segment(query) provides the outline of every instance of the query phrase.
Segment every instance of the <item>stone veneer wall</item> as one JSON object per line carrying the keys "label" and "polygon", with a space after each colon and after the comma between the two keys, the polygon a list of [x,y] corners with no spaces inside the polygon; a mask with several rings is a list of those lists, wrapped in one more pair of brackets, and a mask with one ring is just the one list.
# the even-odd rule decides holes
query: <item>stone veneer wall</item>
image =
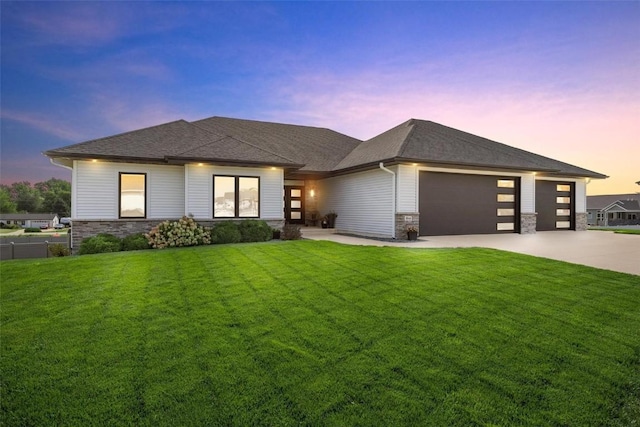
{"label": "stone veneer wall", "polygon": [[[409,226],[413,226],[419,230],[419,218],[420,214],[415,212],[409,213],[396,213],[395,218],[395,231],[396,239],[401,240],[407,240],[407,236],[406,229]],[[405,217],[411,217],[410,221],[405,220]]]}
{"label": "stone veneer wall", "polygon": [[589,228],[588,227],[587,213],[576,213],[575,216],[576,216],[575,221],[575,230],[578,231],[585,231]]}
{"label": "stone veneer wall", "polygon": [[[137,220],[132,219],[128,220],[74,220],[72,224],[72,243],[73,253],[77,253],[83,239],[89,237],[102,233],[112,234],[120,238],[123,238],[129,235],[139,233],[145,233],[151,230],[155,226],[168,219],[155,219],[151,220],[143,219]],[[230,220],[241,221],[241,219],[226,219],[224,220],[197,220],[198,224],[207,227],[213,227],[216,223]],[[282,229],[285,220],[265,220],[270,227],[278,229]],[[171,221],[176,221],[180,218],[167,218]]]}
{"label": "stone veneer wall", "polygon": [[535,234],[537,225],[537,213],[522,213],[520,216],[520,234]]}

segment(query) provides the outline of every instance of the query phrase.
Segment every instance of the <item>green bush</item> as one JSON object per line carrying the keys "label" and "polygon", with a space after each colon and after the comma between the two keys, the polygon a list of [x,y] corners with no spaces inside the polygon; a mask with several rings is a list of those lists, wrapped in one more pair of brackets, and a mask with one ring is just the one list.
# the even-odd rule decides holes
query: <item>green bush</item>
{"label": "green bush", "polygon": [[236,222],[232,221],[226,221],[217,223],[211,231],[211,239],[214,244],[237,243],[242,241],[242,235]]}
{"label": "green bush", "polygon": [[259,220],[244,220],[237,224],[240,232],[242,242],[262,242],[271,240],[273,236],[273,232],[270,226],[265,221]]}
{"label": "green bush", "polygon": [[151,247],[147,238],[144,233],[138,233],[136,234],[129,235],[122,239],[122,244],[121,249],[124,251],[141,250],[150,249]]}
{"label": "green bush", "polygon": [[37,233],[41,232],[41,230],[40,228],[32,227],[28,227],[24,229],[25,233]]}
{"label": "green bush", "polygon": [[23,228],[19,225],[17,224],[10,224],[0,223],[0,228],[7,229],[19,229]]}
{"label": "green bush", "polygon": [[112,252],[117,252],[121,250],[122,241],[114,235],[102,233],[95,236],[83,239],[79,251],[79,255]]}
{"label": "green bush", "polygon": [[302,238],[301,229],[300,231],[300,226],[292,224],[285,224],[282,231],[281,235],[281,239],[284,240],[298,240]]}
{"label": "green bush", "polygon": [[71,251],[70,250],[66,245],[60,244],[51,244],[53,245],[49,245],[49,251],[53,257],[62,257],[71,255]]}
{"label": "green bush", "polygon": [[150,246],[154,248],[193,246],[207,244],[211,244],[211,235],[208,230],[201,226],[191,217],[183,216],[179,221],[165,221],[161,223],[145,235]]}

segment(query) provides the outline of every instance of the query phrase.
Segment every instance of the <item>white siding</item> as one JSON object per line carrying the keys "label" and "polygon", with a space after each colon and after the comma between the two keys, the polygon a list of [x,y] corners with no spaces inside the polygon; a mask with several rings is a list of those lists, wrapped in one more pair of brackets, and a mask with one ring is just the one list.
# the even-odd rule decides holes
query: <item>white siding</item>
{"label": "white siding", "polygon": [[394,229],[393,196],[393,175],[378,169],[320,180],[317,183],[318,206],[321,216],[331,211],[337,212],[336,228],[342,232],[354,233],[382,237],[392,237]]}
{"label": "white siding", "polygon": [[394,170],[397,175],[397,201],[396,212],[401,213],[414,213],[418,212],[418,174],[417,167],[408,165],[398,165]]}
{"label": "white siding", "polygon": [[576,196],[575,209],[576,213],[587,213],[586,202],[586,179],[576,180],[575,187],[575,198]]}
{"label": "white siding", "polygon": [[274,219],[282,220],[284,216],[283,205],[284,176],[282,169],[233,167],[208,165],[185,165],[187,191],[185,196],[187,213],[192,215],[197,219],[211,219],[213,204],[213,175],[260,177],[260,217],[265,220]]}
{"label": "white siding", "polygon": [[522,213],[535,213],[535,176],[532,174],[524,174],[521,178],[521,191],[520,193],[521,197],[520,201]]}
{"label": "white siding", "polygon": [[185,203],[186,213],[197,219],[210,219],[212,216],[212,183],[213,167],[209,166],[190,165],[185,165],[185,180],[186,186]]}
{"label": "white siding", "polygon": [[73,219],[118,219],[119,187],[119,172],[147,173],[147,219],[181,217],[184,213],[184,174],[182,166],[156,165],[145,165],[103,162],[75,161],[74,166],[73,205]]}

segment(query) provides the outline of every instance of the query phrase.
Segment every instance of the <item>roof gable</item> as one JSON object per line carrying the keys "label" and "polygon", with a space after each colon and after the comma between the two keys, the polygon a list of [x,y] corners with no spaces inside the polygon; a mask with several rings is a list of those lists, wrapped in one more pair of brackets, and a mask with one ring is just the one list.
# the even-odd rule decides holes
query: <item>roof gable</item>
{"label": "roof gable", "polygon": [[587,196],[587,209],[592,210],[602,210],[608,206],[618,201],[623,200],[633,200],[640,201],[640,193],[631,193],[629,194],[599,195],[591,196]]}

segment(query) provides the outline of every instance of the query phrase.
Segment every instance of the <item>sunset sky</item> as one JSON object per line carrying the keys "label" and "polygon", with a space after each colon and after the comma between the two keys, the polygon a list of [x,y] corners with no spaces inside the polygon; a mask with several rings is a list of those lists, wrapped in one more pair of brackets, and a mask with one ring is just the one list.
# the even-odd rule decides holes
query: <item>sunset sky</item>
{"label": "sunset sky", "polygon": [[640,2],[183,2],[1,2],[1,180],[3,184],[24,180],[38,182],[53,177],[71,179],[70,171],[51,165],[41,151],[180,119],[197,120],[214,115],[325,127],[365,140],[411,118],[430,120],[608,175],[609,179],[589,183],[588,195],[638,192],[640,176]]}

